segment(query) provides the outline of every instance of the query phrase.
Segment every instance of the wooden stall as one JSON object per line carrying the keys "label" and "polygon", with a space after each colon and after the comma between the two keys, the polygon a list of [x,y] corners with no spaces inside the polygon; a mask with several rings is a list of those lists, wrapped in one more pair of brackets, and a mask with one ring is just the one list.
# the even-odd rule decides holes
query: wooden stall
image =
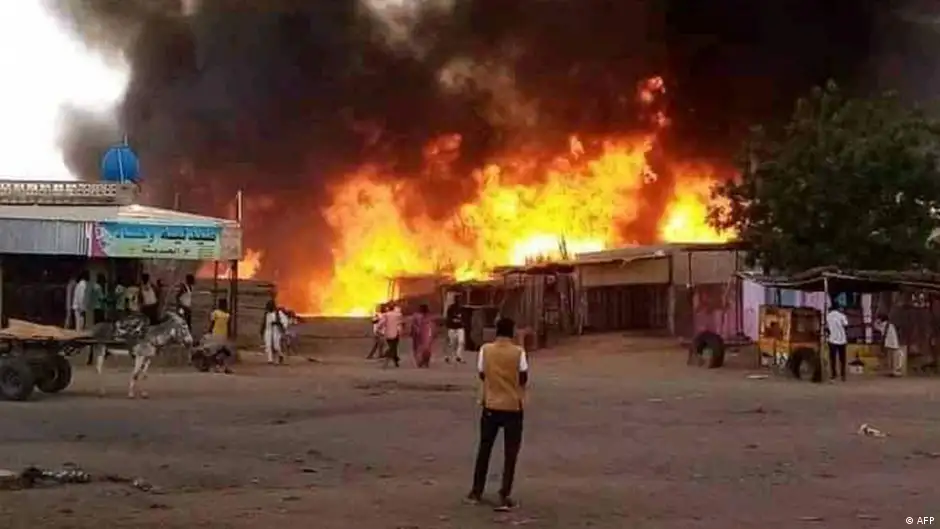
{"label": "wooden stall", "polygon": [[506,296],[506,289],[501,279],[463,281],[449,284],[442,286],[442,296],[444,311],[459,296],[463,304],[463,319],[465,325],[466,349],[471,350],[477,350],[482,344],[492,340],[495,335],[495,322],[502,309]]}
{"label": "wooden stall", "polygon": [[[275,284],[270,282],[250,279],[238,279],[236,306],[233,312],[238,320],[237,325],[233,326],[238,332],[236,338],[240,341],[248,342],[257,341],[266,303],[276,298],[277,293]],[[209,316],[219,299],[229,299],[228,280],[222,281],[215,281],[211,278],[198,278],[193,293],[193,331],[199,336],[208,331]]]}
{"label": "wooden stall", "polygon": [[505,287],[505,299],[501,313],[514,319],[519,327],[520,341],[528,349],[534,350],[546,347],[563,336],[576,334],[580,326],[580,318],[578,286],[578,277],[575,266],[570,262],[547,262],[526,266],[501,268],[496,271],[503,276]]}
{"label": "wooden stall", "polygon": [[620,248],[578,255],[576,263],[581,281],[582,332],[634,331],[660,332],[688,339],[704,329],[726,336],[738,334],[743,326],[740,305],[740,286],[731,279],[740,268],[744,257],[737,244],[674,244]]}

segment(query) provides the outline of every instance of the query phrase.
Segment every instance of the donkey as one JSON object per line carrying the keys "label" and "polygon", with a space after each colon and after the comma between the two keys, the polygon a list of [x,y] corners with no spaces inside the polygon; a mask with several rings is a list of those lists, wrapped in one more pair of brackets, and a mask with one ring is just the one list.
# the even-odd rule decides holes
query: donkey
{"label": "donkey", "polygon": [[[172,343],[181,344],[190,348],[194,341],[189,328],[184,319],[177,313],[171,311],[166,313],[163,320],[155,325],[149,325],[145,315],[132,314],[112,324],[104,323],[95,326],[92,330],[92,335],[99,341],[93,347],[96,369],[99,376],[99,393],[104,396],[105,392],[102,377],[105,359],[111,353],[128,355],[134,359],[134,366],[129,383],[128,398],[148,398],[147,392],[138,389],[138,382],[146,379],[150,365],[154,357],[166,346]],[[110,347],[106,344],[120,341],[126,343],[126,349]]]}

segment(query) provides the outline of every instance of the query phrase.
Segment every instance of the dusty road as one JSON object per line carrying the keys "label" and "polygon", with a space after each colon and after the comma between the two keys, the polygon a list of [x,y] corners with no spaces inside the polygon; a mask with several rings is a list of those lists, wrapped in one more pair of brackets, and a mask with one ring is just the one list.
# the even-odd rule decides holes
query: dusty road
{"label": "dusty road", "polygon": [[[123,399],[125,372],[108,377],[109,398],[95,397],[93,374],[82,370],[70,392],[27,403],[0,403],[0,468],[18,470],[30,464],[53,468],[72,462],[92,473],[144,478],[159,488],[152,494],[126,486],[99,483],[0,493],[0,527],[34,529],[137,528],[470,529],[486,527],[565,528],[686,528],[903,527],[907,516],[940,516],[940,411],[936,391],[940,380],[851,380],[847,385],[819,385],[776,380],[748,380],[741,370],[707,371],[686,368],[682,354],[655,340],[603,336],[533,356],[533,386],[518,477],[519,512],[501,516],[487,508],[463,506],[460,501],[468,488],[476,434],[473,369],[436,364],[430,372],[409,368],[384,371],[350,353],[323,354],[321,363],[301,362],[285,368],[246,367],[233,377],[176,371],[152,376],[148,402]],[[868,423],[890,434],[885,440],[856,435],[860,423]],[[495,493],[502,456],[500,447],[494,455],[490,494]]]}

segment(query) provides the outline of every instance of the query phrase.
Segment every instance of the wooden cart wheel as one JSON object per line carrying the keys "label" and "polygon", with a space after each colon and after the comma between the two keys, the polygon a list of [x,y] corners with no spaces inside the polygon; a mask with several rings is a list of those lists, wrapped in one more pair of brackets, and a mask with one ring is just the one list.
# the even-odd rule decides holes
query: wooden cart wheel
{"label": "wooden cart wheel", "polygon": [[37,367],[34,377],[36,386],[41,392],[50,394],[61,392],[70,385],[72,378],[72,367],[69,361],[64,356],[54,355]]}
{"label": "wooden cart wheel", "polygon": [[34,379],[32,371],[27,362],[19,358],[4,358],[0,360],[0,397],[8,400],[19,401],[23,401],[29,399],[33,392],[34,386]]}

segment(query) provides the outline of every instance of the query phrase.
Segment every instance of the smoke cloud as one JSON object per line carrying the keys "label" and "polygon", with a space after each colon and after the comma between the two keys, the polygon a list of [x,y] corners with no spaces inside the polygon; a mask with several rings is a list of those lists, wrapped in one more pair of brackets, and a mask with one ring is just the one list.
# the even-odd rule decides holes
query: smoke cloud
{"label": "smoke cloud", "polygon": [[[180,191],[183,206],[223,214],[235,189],[244,189],[249,200],[246,224],[249,245],[263,240],[281,259],[264,263],[271,273],[329,262],[329,235],[310,213],[323,203],[327,183],[366,161],[393,163],[400,172],[418,174],[423,165],[422,145],[445,132],[461,134],[460,150],[450,170],[459,176],[499,150],[515,144],[564,145],[570,133],[621,133],[645,127],[634,96],[639,80],[661,74],[669,86],[671,134],[653,156],[665,156],[662,152],[726,160],[750,123],[787,114],[795,96],[830,77],[855,87],[884,80],[872,62],[881,60],[869,44],[876,35],[885,43],[906,23],[867,0],[771,2],[713,2],[565,0],[121,0],[47,0],[65,25],[91,47],[127,61],[133,77],[120,113],[120,125],[141,156],[148,190],[160,201]],[[63,136],[71,144],[69,165],[90,179],[97,138],[113,137],[114,130],[93,121],[77,118]],[[460,201],[460,193],[442,193],[440,181],[429,181],[424,202],[441,215]],[[465,179],[451,175],[454,189],[467,192]],[[658,199],[651,195],[649,207],[655,210]]]}

